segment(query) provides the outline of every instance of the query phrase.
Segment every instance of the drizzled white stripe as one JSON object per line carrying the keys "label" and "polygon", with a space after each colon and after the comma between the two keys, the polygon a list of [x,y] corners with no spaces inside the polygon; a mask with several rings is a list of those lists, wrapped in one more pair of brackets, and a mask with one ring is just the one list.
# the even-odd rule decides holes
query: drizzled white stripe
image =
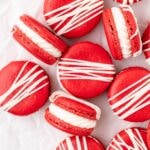
{"label": "drizzled white stripe", "polygon": [[81,99],[75,97],[69,94],[67,94],[61,91],[57,91],[55,92],[51,95],[49,99],[50,99],[50,103],[51,101],[52,103],[60,97],[65,97],[72,100],[72,101],[76,101],[80,103],[84,104],[92,108],[96,111],[96,119],[99,120],[101,113],[100,108],[93,104],[85,101]]}
{"label": "drizzled white stripe", "polygon": [[[49,84],[48,83],[48,82],[41,84],[42,82],[48,78],[46,75],[38,79],[36,78],[43,73],[43,70],[40,70],[36,72],[34,71],[40,66],[36,65],[34,66],[24,75],[22,75],[24,71],[29,63],[30,62],[26,62],[23,66],[22,68],[15,79],[11,86],[5,93],[0,96],[0,102],[1,104],[5,101],[7,97],[13,93],[17,88],[19,88],[17,92],[10,98],[8,102],[3,105],[2,108],[3,109],[7,111],[8,111],[23,100],[24,99],[31,95],[40,90]],[[34,82],[32,81],[36,79],[36,81]]]}
{"label": "drizzled white stripe", "polygon": [[[148,74],[136,82],[132,84],[115,95],[109,99],[109,103],[110,102],[114,103],[113,102],[114,99],[121,96],[123,94],[135,86],[138,86],[136,85],[140,84],[138,87],[133,90],[128,94],[113,104],[111,104],[112,109],[115,109],[125,104],[124,107],[122,107],[114,113],[120,116],[120,118],[124,119],[135,113],[140,110],[149,105],[150,105],[150,101],[148,100],[150,97],[150,93],[147,92],[150,90],[150,74]],[[146,94],[147,94],[144,98],[139,101],[140,98]]]}
{"label": "drizzled white stripe", "polygon": [[60,51],[50,43],[47,41],[45,39],[35,32],[29,27],[21,20],[19,20],[16,26],[30,39],[41,48],[45,51],[47,52],[54,57],[58,58],[59,57],[61,56],[61,51]]}
{"label": "drizzled white stripe", "polygon": [[[101,14],[103,10],[103,0],[76,0],[66,5],[65,5],[56,9],[45,14],[46,17],[50,16],[48,20],[47,21],[47,22],[50,26],[56,24],[57,22],[57,26],[53,29],[59,35],[61,35],[67,33],[89,21]],[[69,17],[70,19],[63,27],[64,22],[68,20]],[[53,16],[52,18],[51,16],[52,14]]]}
{"label": "drizzled white stripe", "polygon": [[112,149],[117,150],[124,150],[125,147],[128,150],[148,150],[148,149],[145,143],[139,130],[137,129],[127,129],[123,131],[125,131],[125,132],[128,136],[128,137],[132,143],[132,145],[128,145],[124,140],[119,134],[116,136],[117,137],[113,139],[111,143],[107,149],[108,150]]}
{"label": "drizzled white stripe", "polygon": [[62,80],[96,80],[107,82],[111,82],[113,79],[113,77],[108,77],[108,75],[114,75],[115,73],[115,69],[114,65],[110,64],[106,64],[100,63],[92,62],[81,60],[65,58],[62,58],[60,62],[58,64],[58,75],[61,81]]}

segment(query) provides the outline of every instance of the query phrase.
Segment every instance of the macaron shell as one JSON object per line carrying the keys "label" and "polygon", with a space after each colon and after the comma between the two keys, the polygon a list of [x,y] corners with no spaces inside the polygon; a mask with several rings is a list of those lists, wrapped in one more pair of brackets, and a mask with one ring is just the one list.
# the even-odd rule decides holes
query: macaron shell
{"label": "macaron shell", "polygon": [[[95,138],[94,138],[90,136],[71,136],[73,137],[68,137],[57,146],[56,150],[61,150],[61,146],[62,147],[66,148],[63,150],[72,150],[69,147],[69,145],[75,149],[73,150],[78,150],[79,148],[79,147],[83,150],[87,150],[85,149],[92,150],[103,150],[105,149],[101,142]],[[70,141],[69,143],[67,142]]]}
{"label": "macaron shell", "polygon": [[62,108],[72,113],[74,113],[82,117],[86,117],[86,118],[95,120],[96,118],[96,111],[92,108],[86,105],[73,100],[69,99],[65,97],[58,97],[60,98],[56,98],[58,99],[53,102],[53,103]]}
{"label": "macaron shell", "polygon": [[[142,37],[142,41],[143,43],[149,40],[150,40],[150,24],[149,24],[144,32]],[[148,43],[143,45],[143,49],[145,57],[146,59],[150,59],[150,50],[148,51],[144,51],[144,50],[149,49],[150,49],[150,43],[149,41]]]}
{"label": "macaron shell", "polygon": [[[146,147],[147,149],[147,144],[146,137],[147,133],[145,129],[139,128],[130,128],[132,129],[127,129],[123,130],[114,136],[114,137],[107,148],[107,150],[114,150],[114,146],[117,150],[119,148],[120,150],[119,145],[122,149],[123,150],[127,150],[131,148],[132,149],[133,149],[138,150],[138,149],[136,149],[135,145],[139,148],[139,150],[141,149],[140,147],[142,147],[143,150],[147,150],[143,148],[145,148]],[[137,140],[139,142],[135,142]],[[133,136],[134,134],[135,138]],[[136,144],[134,145],[133,144],[133,143]],[[122,141],[119,140],[121,139]],[[136,138],[136,140],[134,139]],[[137,144],[138,143],[138,145]]]}
{"label": "macaron shell", "polygon": [[[112,61],[110,56],[109,55],[103,48],[96,44],[93,44],[89,42],[80,42],[82,43],[78,43],[72,46],[62,58],[70,58],[79,60],[83,60],[88,61],[100,63],[112,64]],[[107,82],[95,80],[84,80],[86,79],[80,80],[69,80],[65,79],[67,80],[61,80],[60,82],[65,90],[66,90],[73,95],[77,97],[83,98],[85,99],[95,97],[99,95],[107,89],[110,84],[110,82]],[[108,76],[113,77],[113,75],[105,75]],[[58,73],[59,75],[59,71],[58,69]],[[58,80],[60,80],[59,78]]]}
{"label": "macaron shell", "polygon": [[[38,77],[33,80],[31,84],[33,85],[38,79],[44,77],[42,76],[47,76],[47,79],[43,80],[39,85],[36,86],[40,87],[42,85],[46,84],[44,83],[49,83],[41,89],[28,96],[23,99],[17,104],[8,111],[9,112],[13,114],[21,116],[30,114],[36,111],[41,107],[44,105],[47,100],[50,93],[50,83],[49,78],[46,73],[47,72],[42,72]],[[16,61],[9,64],[0,71],[0,95],[2,99],[2,95],[8,91],[11,87],[19,72],[23,66],[26,62],[24,61]],[[1,103],[1,107],[9,102],[9,100],[19,92],[23,86],[17,88]],[[35,65],[35,64],[30,62],[27,66],[22,74],[22,77],[28,73]],[[43,70],[40,66],[36,69],[36,72],[42,69]],[[4,81],[6,81],[5,84],[4,83],[3,85]],[[28,89],[29,87],[25,88]],[[23,90],[22,92],[24,92]],[[24,96],[23,94],[22,96]]]}
{"label": "macaron shell", "polygon": [[49,124],[50,124],[56,128],[60,130],[70,134],[84,136],[89,135],[92,131],[94,129],[89,128],[91,129],[88,129],[84,128],[84,129],[73,125],[69,125],[71,124],[65,122],[52,114],[49,109],[46,109],[45,114],[45,118]]}
{"label": "macaron shell", "polygon": [[130,39],[132,54],[134,57],[134,54],[138,52],[140,50],[141,52],[142,45],[141,38],[137,24],[136,20],[135,19],[134,14],[131,12],[133,12],[130,7],[127,7],[128,10],[126,10],[126,6],[123,6],[121,9],[123,14],[126,21],[126,25],[127,25],[128,32]]}
{"label": "macaron shell", "polygon": [[[110,88],[108,93],[108,97],[110,98],[117,94],[119,92],[131,85],[150,73],[149,71],[143,68],[139,67],[130,67],[121,72],[117,75]],[[150,105],[147,106],[140,110],[135,113],[134,113],[126,118],[125,119],[125,120],[133,122],[141,122],[150,119],[150,114],[148,113],[150,109]],[[120,98],[126,96],[129,92],[130,91],[126,92],[120,97],[115,98],[114,100],[109,102],[110,104],[111,105],[112,105],[119,101]],[[127,104],[124,104],[124,105],[114,109],[115,113],[116,112],[121,108]],[[147,93],[140,98],[144,98],[145,95],[149,93]],[[126,110],[126,111],[130,110],[130,107]],[[137,88],[137,85],[133,87],[136,88]],[[134,104],[136,104],[135,102]]]}
{"label": "macaron shell", "polygon": [[104,11],[102,15],[104,27],[105,32],[108,44],[110,48],[111,54],[113,55],[114,59],[119,60],[121,60],[123,58],[120,45],[117,31],[115,25],[111,10],[112,9],[108,9],[104,10]]}
{"label": "macaron shell", "polygon": [[[95,17],[87,22],[72,30],[67,33],[66,33],[62,35],[68,38],[75,38],[80,37],[90,32],[99,22],[101,18],[101,15],[97,15],[99,16]],[[55,0],[45,0],[44,5],[44,14],[45,14],[62,6],[64,6],[73,2],[75,0],[64,0],[66,1],[62,0],[57,1]],[[70,21],[69,17],[68,19],[66,19],[62,25],[58,29],[62,28],[64,25]],[[56,27],[57,23],[55,24],[50,26],[53,30]],[[48,20],[49,16],[48,16],[46,16],[45,19]],[[50,17],[52,17],[55,15],[51,15]],[[96,12],[92,14],[93,16]],[[87,18],[90,17],[89,15]],[[84,20],[86,19],[85,17]]]}

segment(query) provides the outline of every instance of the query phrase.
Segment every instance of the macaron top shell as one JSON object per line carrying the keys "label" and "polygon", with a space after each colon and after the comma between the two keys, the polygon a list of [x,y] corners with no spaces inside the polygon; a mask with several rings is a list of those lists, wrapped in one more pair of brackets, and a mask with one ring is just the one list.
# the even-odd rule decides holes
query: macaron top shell
{"label": "macaron top shell", "polygon": [[73,137],[68,137],[61,142],[57,147],[56,150],[103,150],[105,149],[101,142],[98,140],[90,136],[71,136]]}
{"label": "macaron top shell", "polygon": [[108,95],[109,99],[109,103],[115,114],[119,116],[122,119],[133,122],[141,122],[150,119],[150,114],[148,113],[150,109],[150,99],[149,95],[150,79],[150,73],[147,69],[139,67],[131,67],[124,70],[117,75],[110,88],[109,91]]}
{"label": "macaron top shell", "polygon": [[[23,115],[27,115],[32,113],[37,110],[44,105],[48,98],[50,93],[50,83],[49,78],[45,71],[39,66],[31,62],[25,61],[15,61],[10,63],[6,66],[0,71],[0,107],[4,110],[16,115],[22,116]],[[5,80],[5,85],[4,83]]]}
{"label": "macaron top shell", "polygon": [[103,9],[103,0],[79,0],[73,1],[75,0],[58,0],[60,1],[52,0],[45,0],[44,5],[44,14],[47,22],[50,27],[55,31],[57,35],[64,35],[65,37],[72,38],[79,37],[84,35],[88,33],[99,23]]}
{"label": "macaron top shell", "polygon": [[107,150],[148,150],[146,138],[147,133],[145,129],[139,128],[131,128],[123,130],[116,135],[114,137],[107,148]]}
{"label": "macaron top shell", "polygon": [[106,90],[112,81],[115,73],[115,68],[109,55],[102,47],[96,44],[94,44],[90,42],[82,42],[74,45],[65,53],[58,64],[58,79],[62,88],[67,91],[73,95],[77,97],[84,98],[91,98],[97,96]]}

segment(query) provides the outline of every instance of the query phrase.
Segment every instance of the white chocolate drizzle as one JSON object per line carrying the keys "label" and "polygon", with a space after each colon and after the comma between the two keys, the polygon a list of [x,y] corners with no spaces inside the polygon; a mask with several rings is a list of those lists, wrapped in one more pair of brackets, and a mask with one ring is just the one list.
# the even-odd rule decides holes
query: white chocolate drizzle
{"label": "white chocolate drizzle", "polygon": [[[25,75],[22,75],[23,73],[26,69],[29,63],[30,62],[25,62],[22,68],[18,74],[10,87],[6,92],[1,95],[0,96],[0,104],[2,104],[8,97],[9,96],[17,89],[17,91],[9,100],[9,101],[1,106],[3,110],[4,110],[8,111],[19,103],[26,98],[31,95],[35,93],[43,88],[49,84],[48,82],[44,83],[41,83],[46,80],[48,79],[47,75],[44,76],[40,78],[37,77],[40,75],[45,71],[43,70],[36,71],[36,70],[39,66],[38,65],[34,65]],[[35,80],[34,82],[32,81]]]}
{"label": "white chocolate drizzle", "polygon": [[58,64],[58,75],[61,81],[62,80],[95,80],[107,82],[110,82],[114,79],[111,76],[115,74],[115,69],[114,65],[110,64],[108,64],[93,62],[87,61],[75,59],[65,58],[61,58],[61,60]]}
{"label": "white chocolate drizzle", "polygon": [[128,129],[124,130],[125,134],[127,134],[132,144],[132,145],[127,144],[124,140],[119,134],[114,138],[113,139],[111,143],[108,147],[107,150],[113,149],[114,150],[125,150],[123,149],[132,150],[148,150],[148,149],[140,132],[139,129],[135,128],[136,129],[132,128],[134,129]]}
{"label": "white chocolate drizzle", "polygon": [[[137,112],[145,107],[150,106],[150,74],[148,74],[136,82],[125,88],[115,95],[110,98],[109,101],[112,108],[114,111],[117,108],[119,108],[115,113],[117,116],[118,114],[120,118],[124,119]],[[119,97],[123,94],[127,92],[127,91],[132,89],[133,87],[134,89],[129,93],[125,95],[125,96],[121,98],[117,101],[114,104],[113,100]],[[135,88],[134,87],[138,85],[139,84],[140,84],[139,86]],[[122,106],[123,104],[124,106],[120,108],[118,107]],[[146,95],[144,98],[143,96],[146,94]],[[140,98],[143,97],[142,99]]]}
{"label": "white chocolate drizzle", "polygon": [[73,101],[79,102],[79,103],[87,105],[89,107],[93,108],[96,112],[96,119],[99,120],[101,113],[100,108],[95,105],[91,103],[87,102],[86,101],[73,96],[62,91],[57,91],[55,92],[51,95],[49,99],[50,101],[50,102],[54,103],[52,102],[56,102],[54,101],[61,97],[65,97]]}
{"label": "white chocolate drizzle", "polygon": [[[74,0],[74,1],[68,4],[51,11],[45,14],[46,17],[50,16],[47,20],[48,25],[53,25],[57,23],[56,27],[53,29],[57,34],[58,35],[62,35],[71,31],[77,28],[87,22],[100,15],[103,11],[103,0]],[[64,22],[68,20],[69,17],[70,19],[64,26]],[[51,17],[51,15],[52,15],[54,16]]]}

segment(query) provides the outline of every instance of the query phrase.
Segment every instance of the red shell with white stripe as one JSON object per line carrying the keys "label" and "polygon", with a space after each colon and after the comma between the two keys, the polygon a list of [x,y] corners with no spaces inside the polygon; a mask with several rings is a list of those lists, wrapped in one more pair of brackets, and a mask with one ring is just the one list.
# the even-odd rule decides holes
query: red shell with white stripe
{"label": "red shell with white stripe", "polygon": [[48,122],[49,123],[55,127],[65,132],[70,133],[76,135],[88,135],[92,132],[96,125],[97,120],[99,120],[100,116],[100,109],[96,106],[95,105],[85,101],[81,99],[79,99],[75,97],[60,91],[55,91],[50,97],[51,104],[50,105],[48,109],[46,109],[45,116],[45,117]]}
{"label": "red shell with white stripe", "polygon": [[128,4],[129,5],[142,1],[140,0],[113,0],[116,2],[127,5]]}
{"label": "red shell with white stripe", "polygon": [[109,91],[108,95],[109,99],[109,103],[115,114],[119,116],[119,118],[129,121],[134,122],[142,122],[150,119],[150,112],[149,114],[150,106],[150,72],[144,68],[138,67],[131,67],[124,70],[117,75],[110,88]]}
{"label": "red shell with white stripe", "polygon": [[21,115],[19,116],[31,114],[36,111],[41,107],[44,105],[48,98],[50,93],[50,81],[48,76],[46,73],[40,66],[28,61],[14,61],[9,64],[3,68],[0,72],[0,107],[4,110],[16,115]]}
{"label": "red shell with white stripe", "polygon": [[45,0],[44,7],[44,15],[46,20],[48,24],[54,31],[57,35],[62,35],[69,38],[79,37],[84,35],[88,33],[99,23],[103,9],[104,6],[103,5],[104,1],[102,0],[64,0],[58,0],[60,1],[54,0]]}
{"label": "red shell with white stripe", "polygon": [[150,149],[150,124],[149,122],[147,133],[147,141],[149,149]]}
{"label": "red shell with white stripe", "polygon": [[107,150],[148,150],[147,143],[147,133],[146,129],[138,128],[129,128],[131,129],[127,129],[123,130],[116,135],[112,140],[107,148]]}
{"label": "red shell with white stripe", "polygon": [[122,5],[118,8],[117,7],[113,7],[110,9],[106,9],[103,13],[103,22],[106,36],[108,44],[110,48],[110,50],[114,58],[115,59],[119,60],[126,59],[132,56],[132,57],[136,57],[142,53],[142,43],[138,25],[137,22],[137,20],[131,7],[127,5]]}
{"label": "red shell with white stripe", "polygon": [[143,51],[147,62],[150,66],[150,24],[149,24],[146,29],[142,37],[143,47]]}
{"label": "red shell with white stripe", "polygon": [[105,150],[105,149],[101,142],[95,138],[94,138],[91,136],[70,136],[72,137],[68,137],[61,142],[57,147],[56,150]]}
{"label": "red shell with white stripe", "polygon": [[33,18],[27,15],[22,15],[24,16],[21,16],[16,24],[13,28],[13,35],[14,39],[28,51],[36,57],[45,63],[50,65],[55,63],[57,59],[57,58],[61,57],[62,53],[67,49],[67,44],[61,39],[55,35],[51,32],[45,27],[43,25]]}
{"label": "red shell with white stripe", "polygon": [[89,42],[81,42],[76,44],[71,47],[70,48],[60,60],[58,64],[58,79],[61,87],[73,95],[77,97],[84,98],[84,99],[96,97],[97,96],[104,92],[109,86],[113,80],[116,72],[115,67],[112,62],[111,58],[107,52],[102,47],[97,44]]}

